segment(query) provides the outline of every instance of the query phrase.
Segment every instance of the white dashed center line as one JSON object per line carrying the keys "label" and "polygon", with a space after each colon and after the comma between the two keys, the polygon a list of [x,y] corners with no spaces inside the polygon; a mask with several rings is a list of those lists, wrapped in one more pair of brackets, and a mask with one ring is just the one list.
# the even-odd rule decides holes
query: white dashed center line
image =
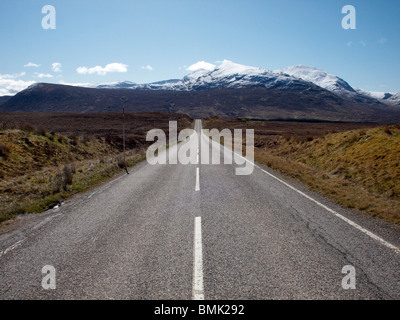
{"label": "white dashed center line", "polygon": [[194,259],[193,282],[193,287],[192,296],[193,300],[204,300],[204,296],[203,273],[203,268],[202,245],[202,238],[201,221],[201,217],[195,217],[194,238]]}
{"label": "white dashed center line", "polygon": [[196,168],[196,180],[195,191],[200,191],[200,187],[199,172],[199,168]]}

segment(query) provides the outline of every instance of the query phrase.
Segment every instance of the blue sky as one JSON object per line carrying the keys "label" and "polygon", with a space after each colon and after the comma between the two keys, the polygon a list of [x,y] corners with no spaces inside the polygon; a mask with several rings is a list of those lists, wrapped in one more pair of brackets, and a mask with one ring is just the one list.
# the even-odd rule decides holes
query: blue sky
{"label": "blue sky", "polygon": [[[316,67],[342,77],[353,86],[372,91],[400,91],[400,22],[400,0],[377,1],[373,0],[207,0],[116,0],[111,1],[91,0],[0,0],[0,37],[2,45],[0,52],[0,95],[14,93],[32,82],[71,83],[98,83],[122,80],[145,83],[174,78],[180,78],[189,73],[188,67],[199,61],[204,61],[214,64],[226,59],[242,64],[274,70],[300,64]],[[343,30],[341,23],[344,16],[341,12],[343,5],[353,5],[357,11],[357,30]],[[42,8],[46,4],[56,8],[56,30],[46,30],[42,29]]]}

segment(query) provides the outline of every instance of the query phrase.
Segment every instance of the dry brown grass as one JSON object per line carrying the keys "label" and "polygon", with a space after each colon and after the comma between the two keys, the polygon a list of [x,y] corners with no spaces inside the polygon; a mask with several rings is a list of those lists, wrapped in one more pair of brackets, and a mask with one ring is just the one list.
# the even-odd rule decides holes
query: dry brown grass
{"label": "dry brown grass", "polygon": [[[308,185],[312,191],[316,191],[330,198],[339,204],[400,225],[400,125],[352,130],[337,133],[309,134],[295,134],[291,132],[270,135],[262,134],[266,123],[260,123],[261,131],[254,121],[253,126],[256,134],[255,139],[255,157],[257,162],[264,164],[279,171],[289,177],[300,181]],[[215,121],[209,123],[205,122],[208,128],[212,128]],[[296,125],[306,127],[310,124],[302,123]],[[306,128],[299,128],[298,132],[304,132]],[[234,126],[239,126],[237,121]],[[229,127],[225,125],[219,127]]]}
{"label": "dry brown grass", "polygon": [[[120,152],[109,145],[102,139],[92,138],[88,139],[70,138],[57,134],[44,134],[34,131],[13,129],[0,132],[0,145],[4,146],[7,151],[7,157],[0,156],[0,222],[7,220],[18,214],[29,212],[40,212],[52,207],[73,194],[84,191],[121,171],[118,165],[118,160],[120,156]],[[144,148],[127,151],[127,165],[131,166],[144,159]]]}
{"label": "dry brown grass", "polygon": [[[31,212],[41,212],[74,194],[85,190],[121,172],[125,165],[122,160],[122,125],[120,113],[82,114],[41,113],[32,112],[30,113],[1,113],[0,134],[0,222],[11,218],[20,213]],[[186,115],[178,114],[151,112],[125,113],[126,137],[126,166],[130,167],[145,159],[145,150],[150,143],[146,141],[146,132],[157,127],[168,133],[168,124],[169,120],[178,121],[178,131],[191,126],[193,120]]]}
{"label": "dry brown grass", "polygon": [[[122,161],[121,113],[83,114],[40,113],[32,112],[30,113],[1,113],[0,132],[0,222],[11,218],[20,213],[29,212],[39,212],[53,206],[71,195],[85,190],[119,173],[125,165]],[[146,132],[157,127],[168,133],[168,121],[178,121],[178,130],[188,127],[192,124],[192,119],[186,115],[154,112],[125,113],[126,137],[126,166],[130,167],[145,159],[145,150],[150,143],[146,141]]]}
{"label": "dry brown grass", "polygon": [[6,160],[8,158],[10,150],[9,149],[5,144],[1,143],[0,144],[0,157],[4,158]]}

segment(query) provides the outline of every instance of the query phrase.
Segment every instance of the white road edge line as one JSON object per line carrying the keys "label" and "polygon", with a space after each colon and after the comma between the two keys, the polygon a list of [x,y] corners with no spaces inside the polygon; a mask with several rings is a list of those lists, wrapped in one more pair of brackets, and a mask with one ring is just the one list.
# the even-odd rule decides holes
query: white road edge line
{"label": "white road edge line", "polygon": [[2,257],[4,255],[20,246],[26,239],[25,238],[19,241],[7,248],[3,251],[0,252],[0,257]]}
{"label": "white road edge line", "polygon": [[114,179],[103,186],[98,188],[98,189],[93,192],[88,196],[86,197],[89,199],[93,197],[96,194],[106,190],[119,180],[127,175],[121,175],[121,176]]}
{"label": "white road edge line", "polygon": [[199,172],[199,168],[196,168],[196,182],[195,189],[196,193],[198,191],[200,191],[200,181],[199,177],[200,173]]}
{"label": "white road edge line", "polygon": [[201,221],[201,217],[195,217],[194,236],[194,262],[193,279],[192,300],[204,300],[204,296],[203,273],[203,268],[202,245],[202,238]]}
{"label": "white road edge line", "polygon": [[316,200],[299,190],[282,180],[270,173],[241,155],[236,153],[240,157],[244,159],[244,160],[276,180],[280,182],[298,193],[316,204],[321,207],[330,212],[340,219],[346,222],[350,225],[377,241],[388,248],[392,249],[398,254],[400,254],[400,248],[399,248],[380,237],[376,235],[370,231],[362,227],[356,223],[340,214],[333,210]]}

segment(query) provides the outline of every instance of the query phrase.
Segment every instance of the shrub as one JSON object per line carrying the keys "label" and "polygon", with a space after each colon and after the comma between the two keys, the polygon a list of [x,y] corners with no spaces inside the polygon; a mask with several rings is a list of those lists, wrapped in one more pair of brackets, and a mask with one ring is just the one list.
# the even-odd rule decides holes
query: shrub
{"label": "shrub", "polygon": [[83,135],[82,139],[83,143],[87,145],[91,142],[92,138],[92,137],[86,134],[84,135]]}
{"label": "shrub", "polygon": [[79,137],[77,135],[73,134],[69,137],[71,139],[71,143],[73,146],[77,146],[79,141]]}
{"label": "shrub", "polygon": [[365,129],[363,129],[359,131],[359,135],[361,136],[365,136],[367,133]]}
{"label": "shrub", "polygon": [[9,155],[10,150],[9,149],[8,147],[1,143],[0,144],[0,156],[4,158],[5,159],[7,159]]}
{"label": "shrub", "polygon": [[385,126],[384,129],[384,133],[389,134],[387,135],[392,135],[392,133],[389,127],[390,126]]}
{"label": "shrub", "polygon": [[73,180],[73,171],[70,166],[65,165],[63,171],[63,185],[62,185],[64,190],[67,190],[67,186],[72,184]]}
{"label": "shrub", "polygon": [[293,136],[287,133],[286,132],[283,136],[283,139],[287,141],[288,143],[291,139],[292,137]]}
{"label": "shrub", "polygon": [[59,193],[60,192],[63,185],[63,173],[59,170],[55,177],[54,176],[53,194]]}
{"label": "shrub", "polygon": [[21,124],[20,126],[20,130],[27,132],[34,132],[35,130],[35,128],[30,124]]}
{"label": "shrub", "polygon": [[349,135],[344,137],[344,140],[343,145],[350,145],[358,141],[361,137],[358,132],[351,132]]}
{"label": "shrub", "polygon": [[57,142],[58,140],[57,134],[53,131],[50,133],[52,141]]}
{"label": "shrub", "polygon": [[38,126],[40,127],[37,127],[36,132],[37,134],[42,136],[46,136],[47,132],[46,131],[42,126]]}
{"label": "shrub", "polygon": [[293,136],[292,140],[293,140],[294,143],[299,144],[303,144],[307,141],[306,137],[300,136]]}
{"label": "shrub", "polygon": [[118,157],[117,161],[119,169],[120,168],[125,168],[126,166],[123,156],[119,156],[121,157]]}

